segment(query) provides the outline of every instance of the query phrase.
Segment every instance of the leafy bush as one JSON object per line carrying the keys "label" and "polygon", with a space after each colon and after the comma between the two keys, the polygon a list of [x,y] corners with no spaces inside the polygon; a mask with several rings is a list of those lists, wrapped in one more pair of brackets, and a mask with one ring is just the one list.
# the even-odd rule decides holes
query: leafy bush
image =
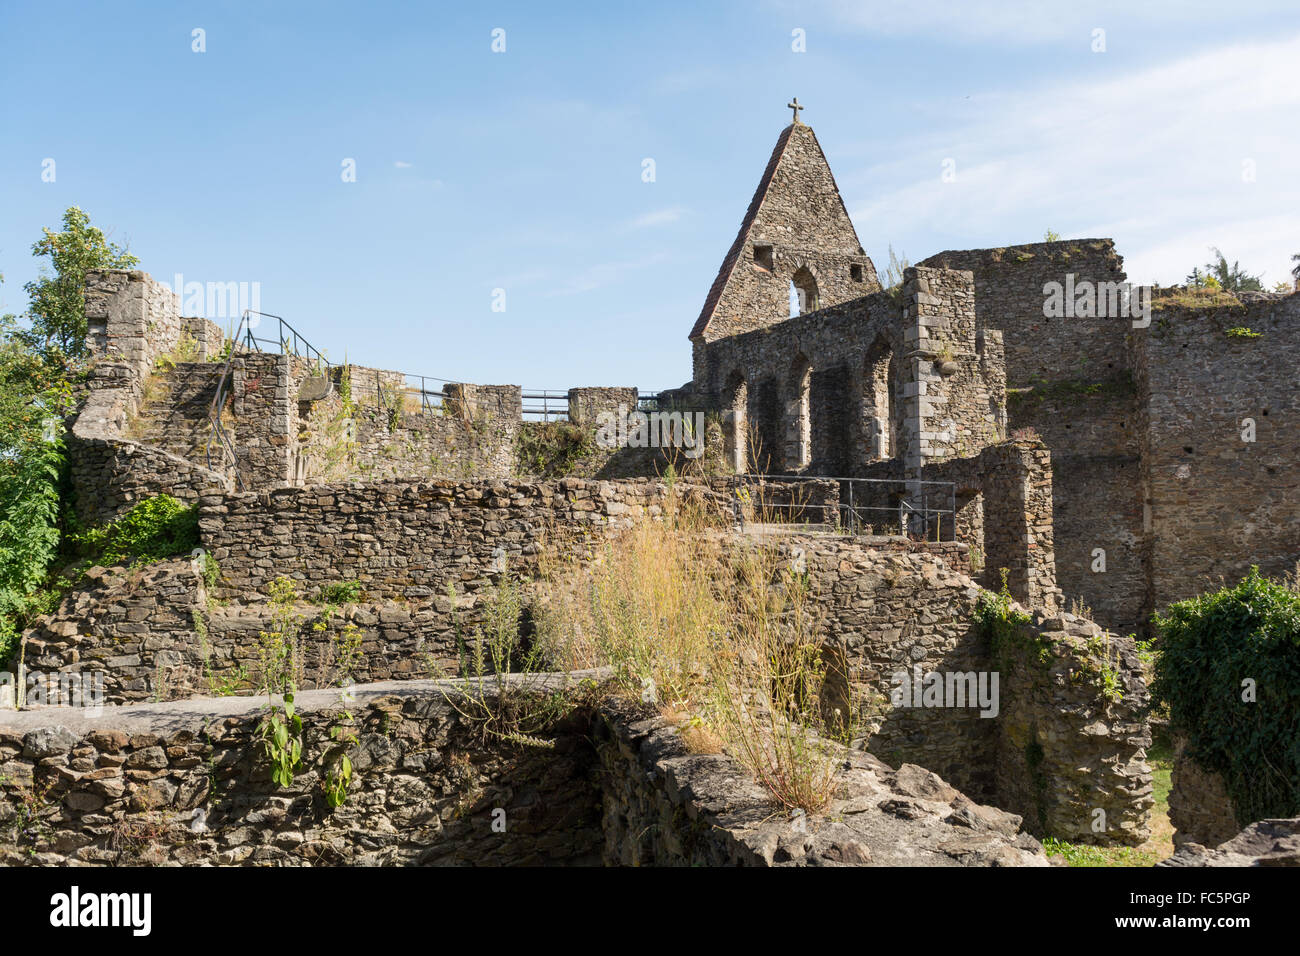
{"label": "leafy bush", "polygon": [[1168,705],[1172,729],[1188,738],[1189,754],[1204,767],[1222,774],[1242,825],[1267,817],[1289,817],[1300,813],[1300,590],[1262,577],[1254,567],[1238,585],[1177,603],[1154,619],[1159,631],[1153,698]]}
{"label": "leafy bush", "polygon": [[322,586],[320,594],[320,602],[327,605],[339,606],[356,602],[360,599],[363,589],[361,583],[355,579],[345,581],[333,582]]}
{"label": "leafy bush", "polygon": [[150,563],[171,556],[190,552],[198,543],[197,506],[186,506],[169,495],[159,495],[139,501],[130,511],[114,521],[74,536],[83,558],[102,564],[131,563]]}

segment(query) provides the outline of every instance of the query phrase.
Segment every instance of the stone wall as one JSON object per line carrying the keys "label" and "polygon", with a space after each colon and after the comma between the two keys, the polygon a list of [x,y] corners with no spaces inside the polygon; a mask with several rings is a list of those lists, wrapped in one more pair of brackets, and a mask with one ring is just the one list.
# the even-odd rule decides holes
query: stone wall
{"label": "stone wall", "polygon": [[1241,579],[1255,564],[1268,576],[1293,571],[1300,554],[1300,471],[1300,394],[1286,358],[1300,349],[1300,295],[1262,297],[1245,305],[1207,310],[1170,308],[1155,312],[1151,327],[1133,332],[1134,356],[1141,370],[1137,385],[1145,411],[1142,429],[1143,471],[1151,523],[1148,541],[1151,582],[1150,605],[1156,610],[1210,588]]}
{"label": "stone wall", "polygon": [[334,485],[205,497],[200,504],[201,543],[220,563],[225,591],[231,597],[264,591],[272,580],[283,575],[302,582],[307,593],[330,581],[359,580],[371,598],[418,600],[444,595],[449,584],[461,592],[480,589],[502,564],[527,573],[544,538],[560,548],[629,524],[637,514],[657,514],[666,486],[651,480],[605,482],[564,479],[556,482],[435,480],[425,483],[402,482]]}
{"label": "stone wall", "polygon": [[[389,479],[454,478],[508,478],[516,473],[516,441],[521,424],[518,386],[443,385],[448,398],[441,404],[424,406],[417,396],[398,402],[399,392],[383,387],[388,403],[376,392],[351,392],[352,404],[346,407],[338,383],[321,398],[299,399],[295,406],[294,485],[311,485],[349,480],[373,481]],[[367,381],[370,377],[365,369],[353,381]],[[331,375],[337,380],[339,372],[331,369]]]}
{"label": "stone wall", "polygon": [[[734,241],[721,266],[692,333],[698,359],[702,343],[753,330],[790,317],[790,283],[801,289],[802,311],[813,311],[880,290],[873,263],[864,253],[813,129],[797,121],[782,132]],[[694,378],[700,381],[702,369],[697,365]]]}
{"label": "stone wall", "polygon": [[616,416],[623,415],[638,409],[638,390],[634,387],[584,387],[570,389],[567,396],[569,421],[576,424],[593,425],[598,423],[603,412]]}
{"label": "stone wall", "polygon": [[[1089,283],[1125,282],[1123,263],[1110,239],[1080,239],[979,250],[947,251],[924,259],[922,266],[971,271],[974,279],[976,329],[1002,333],[1008,393],[1007,435],[1032,428],[1052,452],[1058,583],[1067,600],[1082,600],[1105,625],[1127,631],[1138,627],[1143,615],[1147,584],[1141,555],[1143,534],[1139,452],[1137,445],[1139,407],[1133,384],[1135,371],[1125,342],[1133,323],[1128,318],[1045,318],[1046,283]],[[1106,571],[1094,571],[1095,549],[1105,550]]]}
{"label": "stone wall", "polygon": [[[901,393],[903,372],[898,358],[898,311],[891,297],[881,293],[769,325],[764,329],[717,340],[702,346],[702,374],[694,380],[694,391],[701,401],[727,415],[729,457],[740,472],[805,473],[844,476],[873,448],[881,452],[874,457],[892,457],[886,437],[882,452],[877,433],[897,433],[902,407],[894,406],[894,421],[889,421],[891,394]],[[875,374],[876,365],[884,368],[883,377]]]}
{"label": "stone wall", "polygon": [[1143,502],[1140,451],[1142,414],[1134,412],[1135,385],[1128,378],[1097,382],[1042,383],[1009,391],[1008,412],[1016,430],[1029,429],[1052,448],[1053,517],[1057,579],[1068,603],[1078,599],[1091,608],[1098,620],[1126,633],[1138,630],[1147,610],[1147,574],[1143,551]]}
{"label": "stone wall", "polygon": [[1035,381],[1110,380],[1125,371],[1125,336],[1132,323],[1115,319],[1093,317],[1053,318],[1044,317],[1045,283],[1065,283],[1067,274],[1073,274],[1076,282],[1125,282],[1122,258],[1116,253],[1112,239],[1096,238],[1026,244],[994,249],[950,250],[930,256],[917,265],[924,267],[972,272],[976,291],[975,313],[978,327],[1000,330],[1004,337],[1008,385],[1023,387]]}
{"label": "stone wall", "polygon": [[1149,810],[1154,805],[1150,770],[1145,758],[1151,737],[1144,709],[1149,699],[1133,639],[1109,634],[1095,624],[1067,613],[1051,616],[1039,612],[990,652],[1008,690],[996,733],[997,805],[1023,816],[1027,830],[1079,843],[1140,845],[1149,837]]}
{"label": "stone wall", "polygon": [[[10,865],[139,865],[216,863],[220,865],[699,865],[1047,865],[1041,846],[1019,831],[1019,818],[973,802],[924,769],[906,766],[893,770],[867,755],[849,753],[837,777],[838,798],[825,813],[792,820],[782,817],[767,794],[728,758],[687,753],[673,727],[662,721],[638,722],[635,709],[610,704],[594,711],[575,674],[516,678],[481,693],[429,682],[355,687],[348,702],[331,691],[303,692],[296,702],[304,724],[303,764],[287,788],[273,784],[257,728],[262,716],[257,702],[234,699],[110,709],[92,722],[73,709],[0,715],[0,860]],[[485,734],[475,716],[484,708],[566,689],[571,703],[567,711],[537,727],[526,745]],[[354,769],[343,804],[331,808],[323,788],[346,751]]]}
{"label": "stone wall", "polygon": [[1174,758],[1171,787],[1168,799],[1170,822],[1174,829],[1173,840],[1176,846],[1193,843],[1213,849],[1238,834],[1240,827],[1237,818],[1235,805],[1220,774],[1204,768],[1186,752],[1186,739],[1176,735],[1174,742]]}
{"label": "stone wall", "polygon": [[[1070,615],[1036,611],[1021,640],[1008,649],[994,647],[975,620],[980,591],[956,558],[965,546],[946,545],[956,552],[915,550],[905,554],[877,548],[875,541],[831,541],[808,536],[788,543],[807,564],[826,645],[829,687],[822,707],[857,714],[864,724],[864,747],[891,764],[917,763],[934,771],[974,797],[1021,814],[1033,832],[1081,842],[1138,844],[1146,838],[1151,789],[1144,748],[1151,742],[1141,711],[1148,697],[1132,639],[1105,634],[1097,625]],[[992,709],[968,699],[963,706],[927,704],[897,689],[910,686],[926,674],[998,677]],[[1103,670],[1113,674],[1114,698],[1101,692]],[[1094,831],[1095,810],[1105,810],[1104,828]]]}
{"label": "stone wall", "polygon": [[91,525],[116,518],[142,498],[164,493],[192,503],[204,492],[229,487],[227,476],[147,443],[127,438],[128,425],[139,411],[145,379],[153,373],[158,358],[173,351],[187,325],[179,316],[176,297],[146,274],[128,269],[88,272],[85,295],[89,345],[93,363],[87,396],[69,434],[69,474],[74,507],[80,521]]}
{"label": "stone wall", "polygon": [[207,602],[202,577],[189,557],[173,559],[141,569],[91,567],[77,587],[69,591],[53,614],[39,621],[23,635],[23,661],[29,674],[100,674],[104,703],[124,703],[151,700],[164,696],[163,686],[171,685],[175,697],[203,695],[206,690],[204,660],[212,655],[205,653],[195,625],[206,613]]}
{"label": "stone wall", "polygon": [[[238,865],[597,865],[602,859],[599,794],[594,784],[595,755],[583,739],[590,724],[580,711],[543,729],[550,745],[524,748],[485,738],[470,716],[474,706],[449,685],[359,687],[348,702],[335,691],[304,692],[296,702],[304,721],[304,764],[288,788],[272,783],[258,732],[261,702],[245,698],[110,710],[90,723],[73,711],[29,712],[0,719],[0,831],[17,826],[20,832],[0,844],[0,859],[9,864],[155,865],[164,863]],[[322,781],[346,746],[354,769],[345,804],[332,810],[325,799]],[[340,744],[330,729],[346,725],[354,740]],[[493,821],[504,819],[504,833],[493,829]]]}
{"label": "stone wall", "polygon": [[57,610],[24,633],[24,663],[29,676],[97,675],[83,684],[110,704],[132,704],[256,692],[264,684],[264,658],[267,636],[286,629],[299,663],[296,683],[303,688],[339,686],[344,683],[420,678],[454,672],[460,654],[455,621],[476,619],[472,608],[454,607],[445,594],[424,602],[359,599],[334,608],[303,598],[278,605],[218,602],[205,585],[200,565],[183,556],[140,569],[90,568],[84,581],[64,598]]}
{"label": "stone wall", "polygon": [[141,499],[165,493],[187,503],[195,503],[203,494],[226,490],[230,483],[225,475],[196,465],[186,459],[162,451],[152,446],[128,440],[96,437],[83,428],[79,434],[75,429],[69,442],[70,472],[74,505],[78,518],[87,526],[118,518]]}
{"label": "stone wall", "polygon": [[956,524],[953,537],[969,545],[978,556],[972,569],[985,588],[1000,589],[1002,569],[1007,571],[1006,582],[1012,596],[1023,604],[1051,611],[1061,606],[1061,594],[1056,585],[1052,487],[1053,465],[1050,453],[1039,441],[1017,440],[988,446],[975,458],[948,459],[929,466],[923,472],[924,480],[951,482],[956,500]]}
{"label": "stone wall", "polygon": [[182,333],[193,339],[197,350],[197,358],[201,361],[217,362],[222,356],[227,342],[225,330],[217,323],[202,317],[181,317]]}

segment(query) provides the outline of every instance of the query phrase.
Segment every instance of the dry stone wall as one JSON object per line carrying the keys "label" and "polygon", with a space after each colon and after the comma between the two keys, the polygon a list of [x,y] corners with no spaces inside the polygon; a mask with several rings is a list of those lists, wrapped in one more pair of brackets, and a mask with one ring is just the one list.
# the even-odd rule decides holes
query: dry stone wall
{"label": "dry stone wall", "polygon": [[626,527],[637,514],[658,514],[666,486],[656,481],[598,482],[566,478],[556,482],[490,481],[352,484],[280,489],[274,492],[208,496],[200,502],[199,521],[202,545],[220,562],[224,587],[231,596],[263,592],[276,577],[285,576],[301,582],[309,595],[322,584],[340,580],[358,580],[372,598],[417,600],[445,594],[448,584],[460,591],[479,589],[500,566],[527,572],[546,533],[559,546],[598,538],[607,529]]}
{"label": "dry stone wall", "polygon": [[[473,717],[478,706],[499,704],[501,689],[467,693],[453,685],[427,682],[356,687],[345,704],[334,691],[303,692],[297,701],[304,723],[304,763],[288,788],[273,784],[258,731],[261,713],[256,703],[234,699],[111,709],[91,723],[73,709],[0,715],[0,856],[5,864],[141,865],[215,863],[222,865],[846,865],[1047,865],[1041,846],[1019,831],[1019,818],[973,802],[930,772],[909,765],[893,770],[865,754],[846,753],[846,767],[837,773],[840,797],[826,814],[784,821],[764,791],[726,757],[688,755],[673,727],[659,720],[639,724],[635,711],[609,704],[594,710],[574,675],[512,679],[505,692],[516,695],[567,692],[574,704],[538,732],[531,747],[484,735]],[[354,771],[342,806],[330,807],[323,786],[346,751]]]}
{"label": "dry stone wall", "polygon": [[1206,847],[1213,848],[1236,836],[1240,828],[1237,821],[1236,808],[1221,774],[1202,767],[1186,750],[1186,739],[1176,736],[1174,742],[1174,760],[1170,793],[1168,799],[1170,824],[1174,827],[1173,840],[1176,846],[1193,843]]}

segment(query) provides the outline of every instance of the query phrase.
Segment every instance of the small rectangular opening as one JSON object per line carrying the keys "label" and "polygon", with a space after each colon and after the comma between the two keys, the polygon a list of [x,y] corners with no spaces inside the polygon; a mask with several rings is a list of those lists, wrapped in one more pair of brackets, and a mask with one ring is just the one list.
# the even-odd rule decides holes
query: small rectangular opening
{"label": "small rectangular opening", "polygon": [[765,245],[755,244],[753,248],[754,263],[760,267],[768,271],[774,271],[774,253],[772,245]]}
{"label": "small rectangular opening", "polygon": [[850,271],[851,279],[855,281],[863,281],[863,267],[859,264],[852,264],[850,267]]}

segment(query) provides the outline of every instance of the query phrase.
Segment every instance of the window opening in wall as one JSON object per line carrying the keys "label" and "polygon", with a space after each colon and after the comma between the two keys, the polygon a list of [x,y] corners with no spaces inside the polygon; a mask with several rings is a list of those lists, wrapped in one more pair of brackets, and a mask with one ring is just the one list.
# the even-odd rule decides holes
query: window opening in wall
{"label": "window opening in wall", "polygon": [[790,292],[791,317],[820,309],[818,291],[816,281],[807,267],[802,267],[792,276]]}
{"label": "window opening in wall", "polygon": [[774,253],[773,246],[757,244],[753,246],[754,264],[768,271],[774,271]]}

